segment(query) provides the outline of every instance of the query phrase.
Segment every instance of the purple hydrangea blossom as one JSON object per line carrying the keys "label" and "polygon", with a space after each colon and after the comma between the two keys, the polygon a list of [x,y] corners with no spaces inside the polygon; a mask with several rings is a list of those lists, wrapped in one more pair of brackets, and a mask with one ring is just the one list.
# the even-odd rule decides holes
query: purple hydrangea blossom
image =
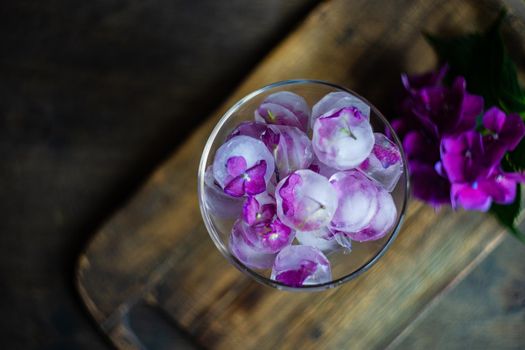
{"label": "purple hydrangea blossom", "polygon": [[270,193],[264,192],[256,196],[249,196],[245,201],[242,210],[242,217],[245,223],[252,226],[261,223],[268,222],[272,220],[276,213],[276,206],[275,199]]}
{"label": "purple hydrangea blossom", "polygon": [[496,159],[502,159],[505,153],[515,149],[525,134],[525,125],[518,114],[512,114],[506,115],[503,111],[496,107],[493,107],[484,113],[482,123],[489,133],[483,137],[484,147],[491,158]]}
{"label": "purple hydrangea blossom", "polygon": [[240,135],[232,138],[225,142],[216,152],[213,165],[213,172],[216,182],[223,188],[225,193],[235,197],[240,197],[246,195],[254,195],[266,191],[266,186],[273,174],[274,170],[274,161],[273,157],[262,141],[253,138],[248,136]]}
{"label": "purple hydrangea blossom", "polygon": [[418,76],[402,75],[402,81],[405,88],[405,95],[401,102],[399,112],[402,117],[392,122],[392,126],[402,141],[407,157],[411,177],[412,191],[415,197],[436,207],[451,202],[451,186],[446,172],[440,171],[441,163],[440,144],[441,138],[457,135],[457,134],[474,128],[477,115],[481,114],[483,106],[483,101],[482,97],[470,94],[466,90],[466,81],[461,77],[456,78],[451,88],[444,86],[442,81],[449,67],[444,66],[437,71]]}
{"label": "purple hydrangea blossom", "polygon": [[261,250],[257,244],[257,241],[253,242],[250,238],[249,233],[252,229],[249,225],[244,224],[242,220],[237,220],[232,227],[229,243],[230,250],[235,257],[248,267],[258,269],[266,269],[272,267],[275,259],[276,253],[271,253]]}

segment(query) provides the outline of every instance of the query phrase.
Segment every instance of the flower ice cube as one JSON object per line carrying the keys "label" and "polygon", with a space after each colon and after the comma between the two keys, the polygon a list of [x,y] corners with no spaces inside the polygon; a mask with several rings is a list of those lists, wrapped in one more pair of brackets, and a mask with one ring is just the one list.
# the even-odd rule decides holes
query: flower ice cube
{"label": "flower ice cube", "polygon": [[237,229],[242,231],[244,239],[257,251],[263,253],[275,253],[287,246],[291,244],[295,236],[295,232],[289,227],[284,224],[276,217],[275,217],[270,220],[258,223],[251,226],[246,224],[241,219],[242,227],[240,225]]}
{"label": "flower ice cube", "polygon": [[378,211],[378,187],[375,183],[360,172],[356,170],[348,170],[350,171],[339,172],[335,174],[330,178],[330,182],[336,190],[338,197],[338,206],[330,224],[330,228],[335,231],[347,232],[357,232],[368,226]]}
{"label": "flower ice cube", "polygon": [[338,242],[335,238],[336,235],[332,232],[325,226],[315,231],[296,231],[296,239],[300,244],[314,247],[322,251],[327,252],[333,251],[338,249],[341,247]]}
{"label": "flower ice cube", "polygon": [[330,262],[322,252],[318,249],[310,246],[302,245],[293,245],[285,248],[278,253],[274,262],[271,274],[272,279],[292,287],[300,287],[304,285],[320,284],[330,282],[332,279]]}
{"label": "flower ice cube", "polygon": [[240,197],[246,195],[253,195],[261,193],[266,190],[266,186],[273,174],[274,170],[274,160],[272,155],[262,141],[256,139],[248,136],[240,135],[232,138],[225,142],[216,152],[213,164],[213,172],[216,182],[223,188],[225,193],[235,197]]}
{"label": "flower ice cube", "polygon": [[312,162],[308,168],[309,169],[329,179],[334,173],[339,172],[339,170],[332,168],[328,166],[322,162],[314,155],[314,158]]}
{"label": "flower ice cube", "polygon": [[366,174],[366,175],[380,183],[387,191],[391,192],[395,187],[403,171],[403,165],[400,151],[396,145],[383,134],[379,133],[374,133],[375,142],[372,151],[367,159],[359,165],[359,169]]}
{"label": "flower ice cube", "polygon": [[395,223],[397,216],[397,210],[391,194],[381,187],[378,187],[377,203],[378,202],[377,210],[370,223],[363,229],[356,232],[348,232],[344,235],[353,240],[361,242],[376,240],[385,236],[392,228]]}
{"label": "flower ice cube", "polygon": [[242,215],[244,222],[250,225],[255,225],[260,223],[267,222],[272,220],[276,213],[276,205],[275,198],[267,192],[264,192],[260,194],[255,196],[249,196],[245,201],[242,210]]}
{"label": "flower ice cube", "polygon": [[325,177],[307,169],[295,171],[287,177],[280,181],[276,188],[275,195],[277,203],[277,214],[283,223],[299,231],[313,231],[327,225],[331,220],[337,208],[337,204],[338,200],[336,191]]}
{"label": "flower ice cube", "polygon": [[370,154],[374,145],[374,137],[371,125],[366,117],[355,107],[347,107],[335,112],[331,111],[323,115],[316,120],[314,125],[312,142],[314,151],[319,160],[330,167],[340,170],[348,170],[356,167],[364,161]]}
{"label": "flower ice cube", "polygon": [[271,268],[275,259],[276,253],[268,253],[262,251],[247,238],[247,230],[251,229],[249,226],[244,224],[241,220],[237,220],[234,224],[231,233],[229,243],[230,250],[233,255],[249,268],[262,269],[266,269]]}
{"label": "flower ice cube", "polygon": [[326,113],[332,110],[336,111],[341,109],[345,107],[357,107],[363,116],[368,119],[370,114],[370,108],[368,104],[367,104],[359,98],[350,94],[350,93],[342,91],[333,92],[326,95],[313,106],[310,122],[310,125],[313,129],[313,126],[317,118]]}
{"label": "flower ice cube", "polygon": [[285,91],[281,91],[268,96],[258,108],[255,112],[255,121],[264,121],[269,124],[275,124],[293,126],[297,127],[305,132],[308,130],[308,125],[311,111],[305,100],[300,96],[291,92]]}
{"label": "flower ice cube", "polygon": [[215,216],[221,218],[234,218],[238,217],[242,209],[242,199],[230,196],[224,193],[223,189],[215,182],[212,166],[209,166],[205,172],[204,181],[204,203],[207,209]]}
{"label": "flower ice cube", "polygon": [[268,124],[260,122],[252,121],[246,121],[239,124],[228,136],[226,141],[236,136],[243,135],[252,137],[256,139],[260,139],[261,135],[266,131],[267,125]]}
{"label": "flower ice cube", "polygon": [[266,145],[273,155],[275,160],[276,175],[278,179],[285,177],[295,170],[306,168],[310,165],[314,157],[311,142],[307,135],[296,127],[285,126],[281,125],[268,125],[266,131],[262,134],[261,139]]}

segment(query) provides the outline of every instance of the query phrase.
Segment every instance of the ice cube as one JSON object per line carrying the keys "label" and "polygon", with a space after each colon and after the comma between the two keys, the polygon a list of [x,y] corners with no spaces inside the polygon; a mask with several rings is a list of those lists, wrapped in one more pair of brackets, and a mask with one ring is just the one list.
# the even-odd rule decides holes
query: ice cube
{"label": "ice cube", "polygon": [[359,169],[366,174],[366,175],[380,183],[387,191],[391,192],[395,187],[403,171],[403,161],[398,147],[382,133],[374,133],[375,142],[371,153],[368,158],[359,165]]}
{"label": "ice cube", "polygon": [[220,146],[215,155],[213,166],[213,172],[215,180],[227,194],[238,197],[245,195],[253,195],[264,192],[268,183],[274,172],[274,160],[272,155],[262,141],[256,139],[248,136],[240,135],[230,139]]}
{"label": "ice cube", "polygon": [[325,177],[307,169],[304,169],[293,172],[287,177],[280,181],[276,188],[275,195],[277,203],[277,214],[282,222],[296,230],[301,231],[312,231],[327,225],[333,217],[337,207],[337,194],[335,190]]}
{"label": "ice cube", "polygon": [[245,201],[243,205],[242,212],[242,217],[245,223],[252,226],[258,224],[271,221],[276,213],[276,204],[274,196],[266,192],[264,192],[255,196],[249,196]]}
{"label": "ice cube", "polygon": [[330,182],[336,191],[338,198],[338,206],[334,216],[330,224],[330,228],[334,231],[349,232],[357,232],[368,226],[378,211],[378,186],[363,174],[356,170],[335,173],[330,179]]}
{"label": "ice cube", "polygon": [[312,129],[316,119],[322,115],[332,110],[338,110],[345,107],[357,107],[363,116],[368,119],[370,114],[370,109],[369,105],[357,97],[343,91],[339,91],[337,92],[333,92],[326,95],[319,101],[313,106],[310,122]]}
{"label": "ice cube", "polygon": [[306,168],[311,164],[314,156],[310,139],[304,132],[295,127],[279,125],[269,125],[261,137],[261,139],[266,145],[273,155],[275,160],[276,173],[281,180],[295,170]]}
{"label": "ice cube", "polygon": [[256,139],[260,139],[261,135],[265,132],[268,125],[265,123],[253,121],[246,121],[241,123],[230,133],[226,139],[226,141],[236,136],[243,135],[252,137]]}
{"label": "ice cube", "polygon": [[335,239],[335,235],[326,226],[314,231],[296,231],[296,238],[300,244],[314,247],[322,251],[327,252],[333,251],[340,248],[339,242]]}
{"label": "ice cube", "polygon": [[378,209],[371,221],[372,222],[363,229],[356,232],[345,233],[349,238],[353,240],[362,242],[376,240],[385,236],[392,228],[396,221],[397,215],[397,211],[394,200],[389,192],[379,186],[377,195],[378,201]]}
{"label": "ice cube", "polygon": [[312,144],[315,153],[318,159],[328,166],[340,170],[348,170],[356,167],[364,161],[370,154],[374,145],[374,135],[369,121],[354,107],[348,107],[337,111],[333,110],[328,112],[317,119],[314,124]]}
{"label": "ice cube", "polygon": [[255,113],[255,121],[264,121],[269,124],[274,124],[294,126],[305,132],[308,130],[308,126],[311,110],[303,97],[288,91],[282,91],[267,96]]}
{"label": "ice cube", "polygon": [[237,220],[234,224],[231,233],[229,243],[231,253],[239,260],[249,268],[260,269],[266,269],[271,268],[276,257],[276,253],[270,253],[264,252],[259,249],[246,237],[246,229],[250,228],[240,220]]}
{"label": "ice cube", "polygon": [[224,193],[223,189],[215,182],[212,166],[209,166],[205,172],[204,183],[204,204],[211,214],[219,218],[227,219],[235,218],[239,216],[242,210],[242,199],[230,196]]}
{"label": "ice cube", "polygon": [[332,279],[330,262],[319,249],[304,245],[292,245],[281,250],[275,259],[271,274],[271,278],[277,281],[293,287],[300,287],[304,285],[320,284],[330,282]]}

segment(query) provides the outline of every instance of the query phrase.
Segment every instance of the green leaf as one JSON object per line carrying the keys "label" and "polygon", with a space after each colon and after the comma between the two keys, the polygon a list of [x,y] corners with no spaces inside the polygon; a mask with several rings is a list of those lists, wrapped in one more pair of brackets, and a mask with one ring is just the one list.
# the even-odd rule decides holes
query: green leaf
{"label": "green leaf", "polygon": [[525,243],[525,234],[519,231],[519,230],[515,224],[515,221],[521,210],[521,185],[519,185],[517,190],[517,194],[515,199],[513,203],[506,205],[493,204],[490,210],[493,215],[497,218],[500,223],[508,229],[510,233],[523,243]]}

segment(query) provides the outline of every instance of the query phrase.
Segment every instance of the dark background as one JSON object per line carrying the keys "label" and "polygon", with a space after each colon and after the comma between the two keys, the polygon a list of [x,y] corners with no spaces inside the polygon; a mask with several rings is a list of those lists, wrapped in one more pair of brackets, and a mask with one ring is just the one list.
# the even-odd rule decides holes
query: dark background
{"label": "dark background", "polygon": [[231,0],[227,1],[205,0],[93,0],[89,1],[69,0],[29,1],[13,0],[0,3],[0,313],[1,347],[6,349],[105,348],[110,344],[99,332],[80,302],[73,285],[73,276],[76,259],[94,230],[129,198],[147,176],[234,88],[243,78],[282,38],[286,36],[319,1],[309,0]]}

